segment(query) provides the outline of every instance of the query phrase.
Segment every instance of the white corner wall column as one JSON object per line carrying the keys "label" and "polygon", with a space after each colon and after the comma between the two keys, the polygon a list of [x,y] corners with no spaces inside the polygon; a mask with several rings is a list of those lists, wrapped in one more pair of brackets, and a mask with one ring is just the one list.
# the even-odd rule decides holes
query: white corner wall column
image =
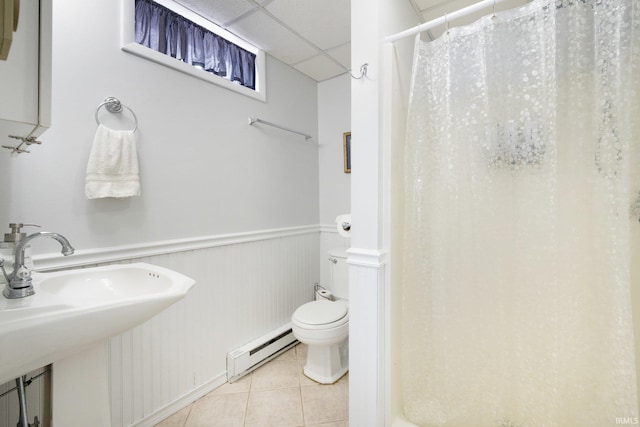
{"label": "white corner wall column", "polygon": [[357,69],[364,63],[368,64],[367,78],[352,81],[351,88],[352,148],[351,204],[352,214],[351,247],[348,251],[349,279],[349,320],[350,324],[349,339],[349,422],[351,427],[384,427],[386,403],[384,377],[385,368],[384,300],[384,264],[382,252],[382,235],[381,170],[379,140],[379,120],[380,66],[378,39],[378,25],[380,21],[380,9],[378,4],[364,0],[353,0],[351,4],[352,28],[352,48],[351,69]]}
{"label": "white corner wall column", "polygon": [[408,86],[407,76],[412,58],[411,40],[407,50],[404,45],[397,51],[383,44],[384,37],[418,24],[419,20],[410,3],[393,0],[352,0],[352,49],[351,68],[355,69],[368,62],[368,78],[352,81],[352,204],[353,225],[348,262],[350,269],[350,427],[375,427],[392,425],[391,392],[391,343],[394,339],[393,332],[397,326],[391,316],[392,298],[397,298],[397,283],[392,283],[394,263],[392,243],[398,236],[397,222],[392,221],[392,203],[396,200],[392,188],[392,166],[398,161],[392,147],[402,140],[404,122],[403,103],[407,100]]}
{"label": "white corner wall column", "polygon": [[349,320],[350,324],[349,340],[350,362],[349,382],[350,386],[349,399],[349,422],[351,427],[384,426],[386,406],[385,385],[385,341],[384,326],[385,318],[380,314],[385,312],[385,284],[386,254],[380,251],[352,248],[347,251],[348,255],[350,290]]}

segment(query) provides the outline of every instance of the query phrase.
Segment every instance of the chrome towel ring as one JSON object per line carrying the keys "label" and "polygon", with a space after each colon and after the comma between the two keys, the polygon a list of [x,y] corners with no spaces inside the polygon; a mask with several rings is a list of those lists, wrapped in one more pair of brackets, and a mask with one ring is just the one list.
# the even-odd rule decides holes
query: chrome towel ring
{"label": "chrome towel ring", "polygon": [[108,112],[115,113],[121,113],[124,107],[130,112],[134,119],[135,126],[132,132],[136,131],[138,127],[138,120],[136,115],[133,110],[120,102],[121,101],[114,97],[107,97],[96,109],[95,115],[95,119],[97,124],[101,124],[98,117],[99,112],[100,108],[105,107]]}

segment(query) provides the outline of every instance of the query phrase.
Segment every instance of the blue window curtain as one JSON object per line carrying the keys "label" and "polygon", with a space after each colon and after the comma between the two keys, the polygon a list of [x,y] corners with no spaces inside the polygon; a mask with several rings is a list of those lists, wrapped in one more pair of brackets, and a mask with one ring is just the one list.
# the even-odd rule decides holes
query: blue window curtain
{"label": "blue window curtain", "polygon": [[233,82],[255,90],[255,61],[256,55],[247,51],[151,0],[135,0],[135,42],[189,64],[228,79]]}

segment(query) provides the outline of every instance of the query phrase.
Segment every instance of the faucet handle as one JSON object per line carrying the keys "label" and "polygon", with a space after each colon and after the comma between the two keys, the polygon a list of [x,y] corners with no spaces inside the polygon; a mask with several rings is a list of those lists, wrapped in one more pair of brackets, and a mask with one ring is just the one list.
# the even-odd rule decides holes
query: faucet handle
{"label": "faucet handle", "polygon": [[9,281],[9,278],[4,267],[4,263],[5,261],[4,259],[0,259],[0,269],[1,269],[4,276],[5,280],[8,284]]}
{"label": "faucet handle", "polygon": [[[12,273],[12,276],[18,277],[22,280],[30,279],[31,275],[31,271],[22,265],[20,268],[14,268],[14,273]],[[11,280],[4,267],[5,261],[4,259],[0,259],[0,269],[5,279],[8,285]]]}

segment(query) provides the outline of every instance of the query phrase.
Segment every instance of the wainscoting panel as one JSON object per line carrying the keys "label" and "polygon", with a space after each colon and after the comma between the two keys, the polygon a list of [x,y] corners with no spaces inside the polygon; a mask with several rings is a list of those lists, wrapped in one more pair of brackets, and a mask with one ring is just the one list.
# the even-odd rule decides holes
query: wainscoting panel
{"label": "wainscoting panel", "polygon": [[109,341],[112,418],[112,426],[150,425],[177,409],[177,403],[195,399],[220,385],[226,381],[226,353],[288,322],[293,311],[300,305],[312,299],[314,283],[319,281],[318,255],[319,245],[318,229],[310,233],[135,259],[129,262],[146,262],[176,270],[196,280],[196,284],[186,297],[146,323],[113,338]]}

